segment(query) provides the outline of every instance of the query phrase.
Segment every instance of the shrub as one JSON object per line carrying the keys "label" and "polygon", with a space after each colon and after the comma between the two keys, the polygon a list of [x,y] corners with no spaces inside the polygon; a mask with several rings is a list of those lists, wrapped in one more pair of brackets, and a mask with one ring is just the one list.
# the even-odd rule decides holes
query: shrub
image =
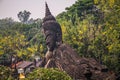
{"label": "shrub", "polygon": [[68,74],[57,69],[49,68],[48,69],[42,68],[38,68],[36,69],[32,72],[30,73],[25,77],[28,77],[24,80],[72,80],[70,76],[68,76]]}
{"label": "shrub", "polygon": [[4,66],[0,66],[0,80],[12,80],[12,78],[10,68]]}

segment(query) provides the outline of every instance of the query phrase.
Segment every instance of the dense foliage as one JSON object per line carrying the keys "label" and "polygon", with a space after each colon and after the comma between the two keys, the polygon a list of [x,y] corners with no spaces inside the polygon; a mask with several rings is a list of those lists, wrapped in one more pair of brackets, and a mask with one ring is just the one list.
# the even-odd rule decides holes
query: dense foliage
{"label": "dense foliage", "polygon": [[38,19],[33,22],[35,23],[29,24],[25,24],[18,22],[13,21],[11,18],[8,18],[0,20],[0,63],[4,63],[6,64],[11,61],[11,57],[13,56],[16,57],[14,56],[20,57],[25,60],[30,60],[35,56],[33,55],[38,55],[42,56],[45,50],[46,50],[44,46],[45,46],[43,35],[41,32],[41,19]]}
{"label": "dense foliage", "polygon": [[11,73],[10,68],[4,66],[0,66],[0,80],[12,80],[14,78],[11,77]]}
{"label": "dense foliage", "polygon": [[64,72],[61,71],[57,69],[49,68],[48,69],[42,68],[38,68],[36,69],[32,72],[27,75],[25,80],[38,80],[36,79],[43,80],[72,80],[70,76]]}
{"label": "dense foliage", "polygon": [[61,13],[57,16],[57,20],[58,20],[62,27],[63,37],[64,42],[69,44],[77,51],[80,56],[91,57],[92,57],[99,61],[99,63],[104,64],[108,66],[110,70],[113,70],[118,72],[120,68],[119,60],[120,54],[120,15],[120,4],[119,0],[107,0],[109,1],[101,0],[77,0],[73,5],[67,8],[66,7],[66,12]]}

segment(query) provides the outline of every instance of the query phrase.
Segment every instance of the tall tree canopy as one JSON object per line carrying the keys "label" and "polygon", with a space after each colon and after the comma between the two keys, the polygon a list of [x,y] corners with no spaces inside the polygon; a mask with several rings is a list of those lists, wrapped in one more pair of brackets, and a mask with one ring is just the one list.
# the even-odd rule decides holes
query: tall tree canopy
{"label": "tall tree canopy", "polygon": [[107,0],[109,1],[103,0],[77,0],[73,5],[67,8],[66,7],[66,11],[61,13],[57,16],[57,19],[60,23],[62,27],[63,37],[63,41],[69,44],[75,49],[76,49],[79,55],[89,57],[93,57],[97,60],[102,64],[106,64],[110,69],[117,71],[120,69],[119,58],[118,56],[120,56],[120,18],[120,1],[118,0]]}
{"label": "tall tree canopy", "polygon": [[17,15],[18,17],[21,22],[26,23],[27,22],[29,18],[31,13],[28,11],[24,10],[23,13],[21,10]]}

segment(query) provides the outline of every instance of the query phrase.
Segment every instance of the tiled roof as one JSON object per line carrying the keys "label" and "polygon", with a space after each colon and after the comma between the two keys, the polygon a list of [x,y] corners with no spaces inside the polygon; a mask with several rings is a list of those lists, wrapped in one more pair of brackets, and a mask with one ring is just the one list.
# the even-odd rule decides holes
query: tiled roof
{"label": "tiled roof", "polygon": [[[27,67],[28,67],[33,64],[33,62],[27,61],[23,61],[16,63],[16,68],[18,69],[19,68],[23,68],[23,69]],[[15,64],[13,64],[12,68],[15,68]]]}

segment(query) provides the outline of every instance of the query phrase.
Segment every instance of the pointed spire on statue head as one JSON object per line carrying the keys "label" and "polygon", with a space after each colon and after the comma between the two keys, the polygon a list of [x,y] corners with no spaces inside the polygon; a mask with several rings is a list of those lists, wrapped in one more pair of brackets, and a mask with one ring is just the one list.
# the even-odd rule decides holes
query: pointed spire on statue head
{"label": "pointed spire on statue head", "polygon": [[45,11],[45,16],[51,15],[51,13],[48,6],[47,2],[45,2],[46,12]]}
{"label": "pointed spire on statue head", "polygon": [[43,19],[43,23],[47,22],[48,21],[52,21],[50,20],[55,21],[56,21],[55,17],[51,14],[50,10],[49,10],[47,2],[45,2],[46,11],[45,12],[45,17]]}

